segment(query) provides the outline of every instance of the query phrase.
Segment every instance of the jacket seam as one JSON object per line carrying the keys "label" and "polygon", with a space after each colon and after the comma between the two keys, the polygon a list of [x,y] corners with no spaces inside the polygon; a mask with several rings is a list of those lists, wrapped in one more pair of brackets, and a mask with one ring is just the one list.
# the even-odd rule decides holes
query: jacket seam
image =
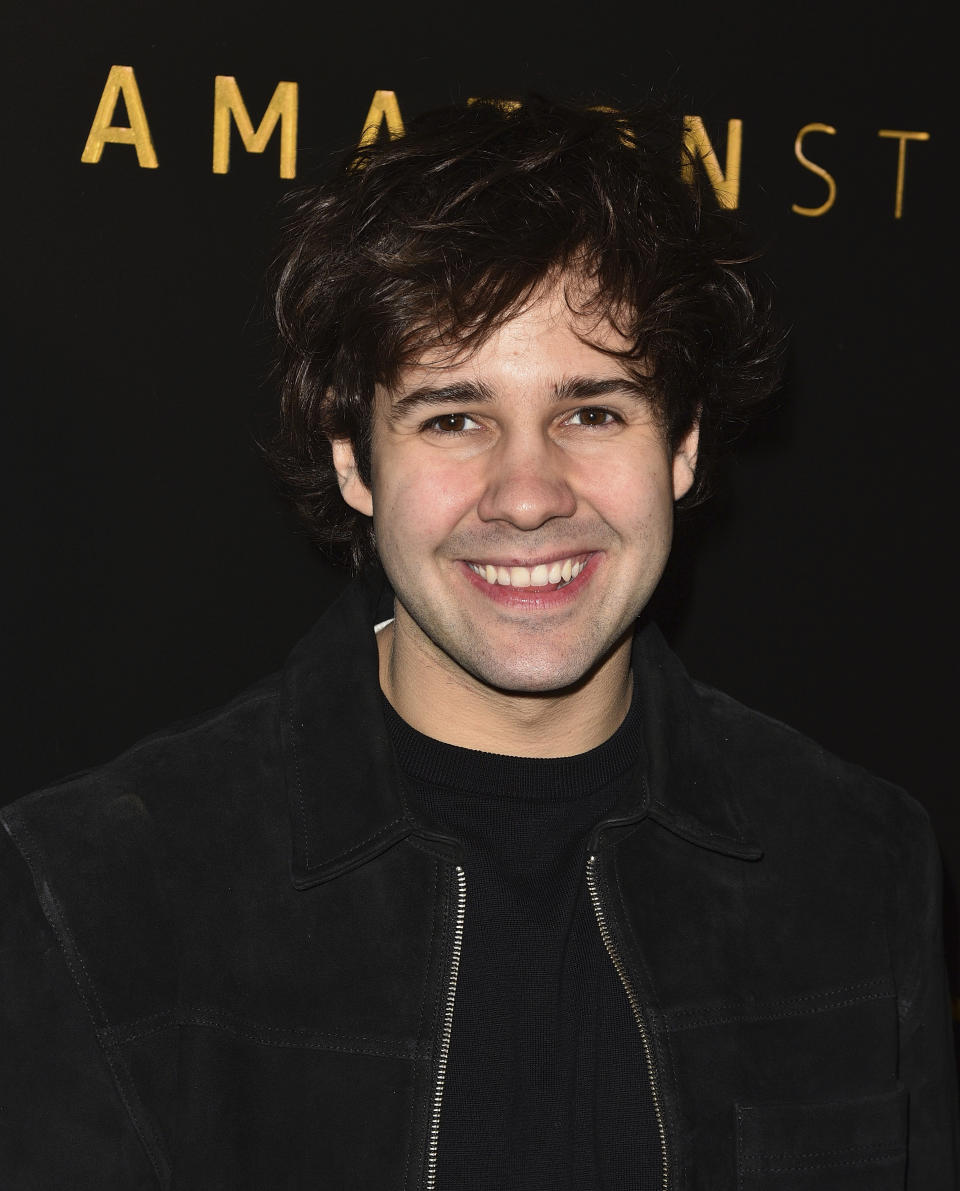
{"label": "jacket seam", "polygon": [[798,1153],[790,1151],[782,1152],[774,1152],[746,1150],[744,1156],[749,1159],[793,1160],[828,1158],[835,1156],[852,1155],[858,1153],[868,1154],[873,1151],[888,1151],[902,1148],[885,1143],[879,1143],[845,1146]]}
{"label": "jacket seam", "polygon": [[736,1128],[736,1155],[737,1177],[737,1191],[744,1191],[744,1184],[745,1174],[744,1165],[741,1161],[741,1157],[744,1148],[743,1141],[743,1107],[739,1104],[735,1105]]}
{"label": "jacket seam", "polygon": [[791,1018],[811,1016],[841,1008],[872,1001],[894,999],[896,994],[892,991],[863,995],[863,996],[828,1002],[818,1006],[765,1014],[733,1014],[715,1017],[706,1017],[683,1023],[668,1025],[668,1029],[673,1033],[707,1026],[729,1024],[738,1022],[749,1023],[754,1022],[784,1020]]}
{"label": "jacket seam", "polygon": [[[913,1034],[920,1025],[919,1021],[914,1024],[908,1035],[906,1027],[917,1007],[922,1004],[929,976],[929,957],[924,953],[918,957],[916,975],[897,987],[897,1016],[901,1024],[901,1051],[907,1037]],[[943,862],[931,828],[929,816],[924,808],[920,807],[924,829],[924,838],[919,841],[923,849],[919,859],[929,892],[933,895],[933,905],[942,905]],[[920,917],[905,912],[906,881],[896,880],[898,925],[906,918],[911,922],[917,935],[927,941],[930,937],[929,901],[920,908]],[[903,858],[893,858],[900,861],[897,867],[901,873],[907,868]],[[935,920],[934,930],[942,930],[939,920]]]}
{"label": "jacket seam", "polygon": [[290,722],[290,733],[293,752],[296,777],[297,803],[300,821],[300,829],[303,842],[305,868],[310,869],[310,847],[304,798],[302,772],[299,747],[297,736],[296,725]]}
{"label": "jacket seam", "polygon": [[[418,1044],[391,1043],[366,1036],[317,1032],[304,1027],[268,1026],[225,1013],[196,1008],[155,1015],[123,1027],[109,1027],[100,1032],[117,1046],[136,1042],[163,1032],[169,1029],[192,1026],[217,1029],[270,1046],[324,1050],[336,1052],[401,1058],[416,1057],[420,1054]],[[137,1028],[142,1021],[144,1028]]]}
{"label": "jacket seam", "polygon": [[899,1095],[902,1090],[899,1084],[892,1093],[887,1093],[849,1098],[842,1098],[809,1102],[776,1101],[769,1103],[758,1104],[744,1103],[737,1105],[738,1118],[745,1112],[751,1113],[770,1108],[787,1108],[802,1111],[808,1109],[820,1110],[825,1108],[848,1107],[853,1104],[857,1105],[890,1099],[891,1095],[895,1097]]}
{"label": "jacket seam", "polygon": [[315,872],[320,869],[343,862],[362,850],[380,838],[388,834],[398,825],[405,822],[404,816],[398,816],[369,836],[345,850],[332,856],[322,859],[311,865],[307,845],[307,833],[304,829],[304,856],[306,871]]}
{"label": "jacket seam", "polygon": [[[109,1070],[122,1105],[140,1141],[160,1186],[165,1187],[169,1180],[169,1169],[160,1144],[138,1110],[142,1105],[134,1105],[133,1098],[140,1099],[135,1085],[123,1059],[106,1044],[91,1007],[88,991],[105,1026],[108,1020],[98,993],[67,922],[62,906],[50,882],[43,879],[39,864],[39,848],[24,819],[19,817],[16,829],[7,816],[1,816],[5,828],[23,856],[31,873],[39,903],[58,943],[61,955],[72,978],[80,1000],[90,1021],[94,1035]],[[41,889],[45,892],[55,913],[51,914],[46,905]],[[90,986],[85,990],[79,971]],[[72,962],[71,951],[75,956],[80,969]],[[18,830],[23,836],[18,840]]]}
{"label": "jacket seam", "polygon": [[659,812],[670,820],[679,830],[688,832],[693,835],[707,839],[713,839],[746,846],[748,842],[738,829],[734,834],[726,832],[720,832],[708,829],[704,824],[688,813],[679,813],[671,809],[666,803],[659,799],[652,799],[650,806],[651,813]]}
{"label": "jacket seam", "polygon": [[902,1147],[891,1147],[867,1157],[844,1161],[831,1161],[811,1163],[803,1163],[773,1167],[765,1164],[757,1165],[744,1165],[741,1169],[742,1173],[753,1174],[769,1174],[810,1171],[821,1169],[834,1169],[858,1167],[862,1169],[867,1165],[872,1165],[879,1162],[902,1158],[905,1151]]}
{"label": "jacket seam", "polygon": [[403,816],[397,816],[386,825],[356,844],[326,861],[320,863],[331,863],[342,860],[365,847],[382,836],[388,833],[397,825],[404,822]]}
{"label": "jacket seam", "polygon": [[[772,1008],[779,1006],[787,1006],[812,999],[827,999],[846,992],[851,992],[862,989],[874,988],[882,985],[892,990],[892,984],[889,977],[883,976],[868,980],[836,986],[829,989],[757,1002],[757,1006]],[[670,1012],[672,1017],[710,1013],[720,1013],[741,1008],[741,1004],[729,1002],[718,1004],[706,1009],[702,1006],[681,1007]]]}

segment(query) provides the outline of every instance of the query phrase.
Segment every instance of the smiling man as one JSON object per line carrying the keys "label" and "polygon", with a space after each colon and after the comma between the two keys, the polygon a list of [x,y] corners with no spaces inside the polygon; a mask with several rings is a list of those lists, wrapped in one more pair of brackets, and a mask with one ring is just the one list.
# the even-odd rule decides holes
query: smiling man
{"label": "smiling man", "polygon": [[703,497],[716,447],[775,383],[776,337],[731,239],[729,216],[683,181],[682,122],[657,108],[623,114],[533,100],[445,109],[417,120],[402,140],[365,148],[326,183],[302,194],[290,222],[277,287],[284,411],[272,458],[314,536],[360,573],[275,675],[219,711],[146,740],[109,765],[18,801],[3,812],[0,1186],[12,1189],[450,1189],[454,1191],[948,1191],[958,1185],[955,1078],[940,937],[939,862],[924,811],[905,794],[688,676],[644,612],[669,557],[675,505]]}
{"label": "smiling man", "polygon": [[542,756],[582,753],[613,733],[630,705],[629,660],[634,625],[663,571],[671,540],[673,505],[693,484],[698,430],[695,422],[675,449],[668,444],[650,392],[612,353],[629,353],[631,342],[607,322],[571,310],[585,281],[574,274],[550,277],[529,295],[524,307],[464,358],[450,361],[434,351],[403,372],[400,389],[379,388],[372,425],[373,480],[370,486],[360,478],[349,439],[334,439],[332,452],[346,502],[374,522],[379,558],[397,594],[396,617],[380,636],[381,686],[405,720],[427,736],[483,751],[495,740],[507,754]]}

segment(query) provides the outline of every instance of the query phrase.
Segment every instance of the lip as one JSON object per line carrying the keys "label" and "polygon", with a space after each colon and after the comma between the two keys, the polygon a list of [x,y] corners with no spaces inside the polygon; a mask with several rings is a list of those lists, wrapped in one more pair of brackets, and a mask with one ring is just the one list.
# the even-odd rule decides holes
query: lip
{"label": "lip", "polygon": [[547,564],[568,558],[586,560],[585,566],[578,576],[559,589],[540,587],[517,588],[498,584],[490,584],[476,573],[465,560],[458,560],[458,569],[475,589],[487,599],[503,607],[528,610],[539,609],[546,611],[559,610],[576,601],[599,567],[602,555],[599,551],[574,554],[557,554],[531,562],[528,560],[496,563],[487,559],[491,565],[532,567],[536,565]]}

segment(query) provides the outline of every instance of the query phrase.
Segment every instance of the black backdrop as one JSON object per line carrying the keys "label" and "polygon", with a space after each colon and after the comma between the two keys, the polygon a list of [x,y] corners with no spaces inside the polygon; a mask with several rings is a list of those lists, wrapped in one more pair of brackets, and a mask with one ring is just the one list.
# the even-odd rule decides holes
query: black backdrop
{"label": "black backdrop", "polygon": [[[439,5],[370,0],[360,5],[211,3],[22,2],[6,6],[5,236],[3,450],[7,541],[6,800],[66,772],[105,759],[150,729],[217,703],[281,661],[287,649],[341,586],[342,577],[314,555],[275,495],[254,444],[271,422],[270,334],[261,281],[277,228],[276,202],[292,183],[279,177],[279,128],[261,155],[246,153],[234,129],[229,173],[212,172],[214,77],[234,76],[256,126],[279,80],[299,84],[298,182],[322,167],[330,151],[357,139],[376,89],[394,90],[404,116],[457,98],[532,90],[611,103],[665,90],[702,118],[723,166],[729,119],[743,120],[741,210],[756,231],[793,337],[786,390],[735,457],[713,508],[686,527],[658,604],[669,635],[692,671],[909,789],[930,809],[947,858],[951,924],[960,864],[954,784],[954,594],[949,585],[957,415],[953,378],[956,332],[944,298],[947,245],[957,237],[947,177],[955,151],[947,118],[946,35],[929,3],[779,6],[748,0],[683,6]],[[106,143],[97,165],[80,160],[110,69],[133,67],[159,165],[141,168],[134,146]],[[828,199],[828,181],[798,162],[793,139],[811,122],[835,129],[808,133],[803,151],[836,181],[836,202],[821,216],[797,214]],[[900,219],[895,217],[899,140],[879,130],[929,133],[908,142]]]}

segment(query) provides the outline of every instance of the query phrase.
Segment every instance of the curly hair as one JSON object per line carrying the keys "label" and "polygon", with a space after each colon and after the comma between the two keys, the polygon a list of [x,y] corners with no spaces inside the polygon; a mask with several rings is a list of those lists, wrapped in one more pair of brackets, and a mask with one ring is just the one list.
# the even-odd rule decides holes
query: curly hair
{"label": "curly hair", "polygon": [[631,346],[615,354],[644,377],[667,440],[674,449],[699,419],[700,445],[695,483],[684,504],[703,500],[717,448],[774,388],[778,374],[779,339],[765,296],[749,273],[737,219],[719,206],[709,189],[684,179],[683,118],[654,103],[633,111],[563,104],[531,96],[521,104],[489,101],[447,107],[415,118],[402,138],[351,150],[329,181],[295,194],[277,267],[275,310],[280,335],[281,419],[269,459],[316,542],[346,556],[356,569],[376,556],[372,525],[341,499],[329,439],[351,440],[360,476],[369,485],[372,410],[376,385],[394,386],[402,368],[436,345],[469,352],[517,313],[549,276],[576,276],[580,308],[610,320]]}

